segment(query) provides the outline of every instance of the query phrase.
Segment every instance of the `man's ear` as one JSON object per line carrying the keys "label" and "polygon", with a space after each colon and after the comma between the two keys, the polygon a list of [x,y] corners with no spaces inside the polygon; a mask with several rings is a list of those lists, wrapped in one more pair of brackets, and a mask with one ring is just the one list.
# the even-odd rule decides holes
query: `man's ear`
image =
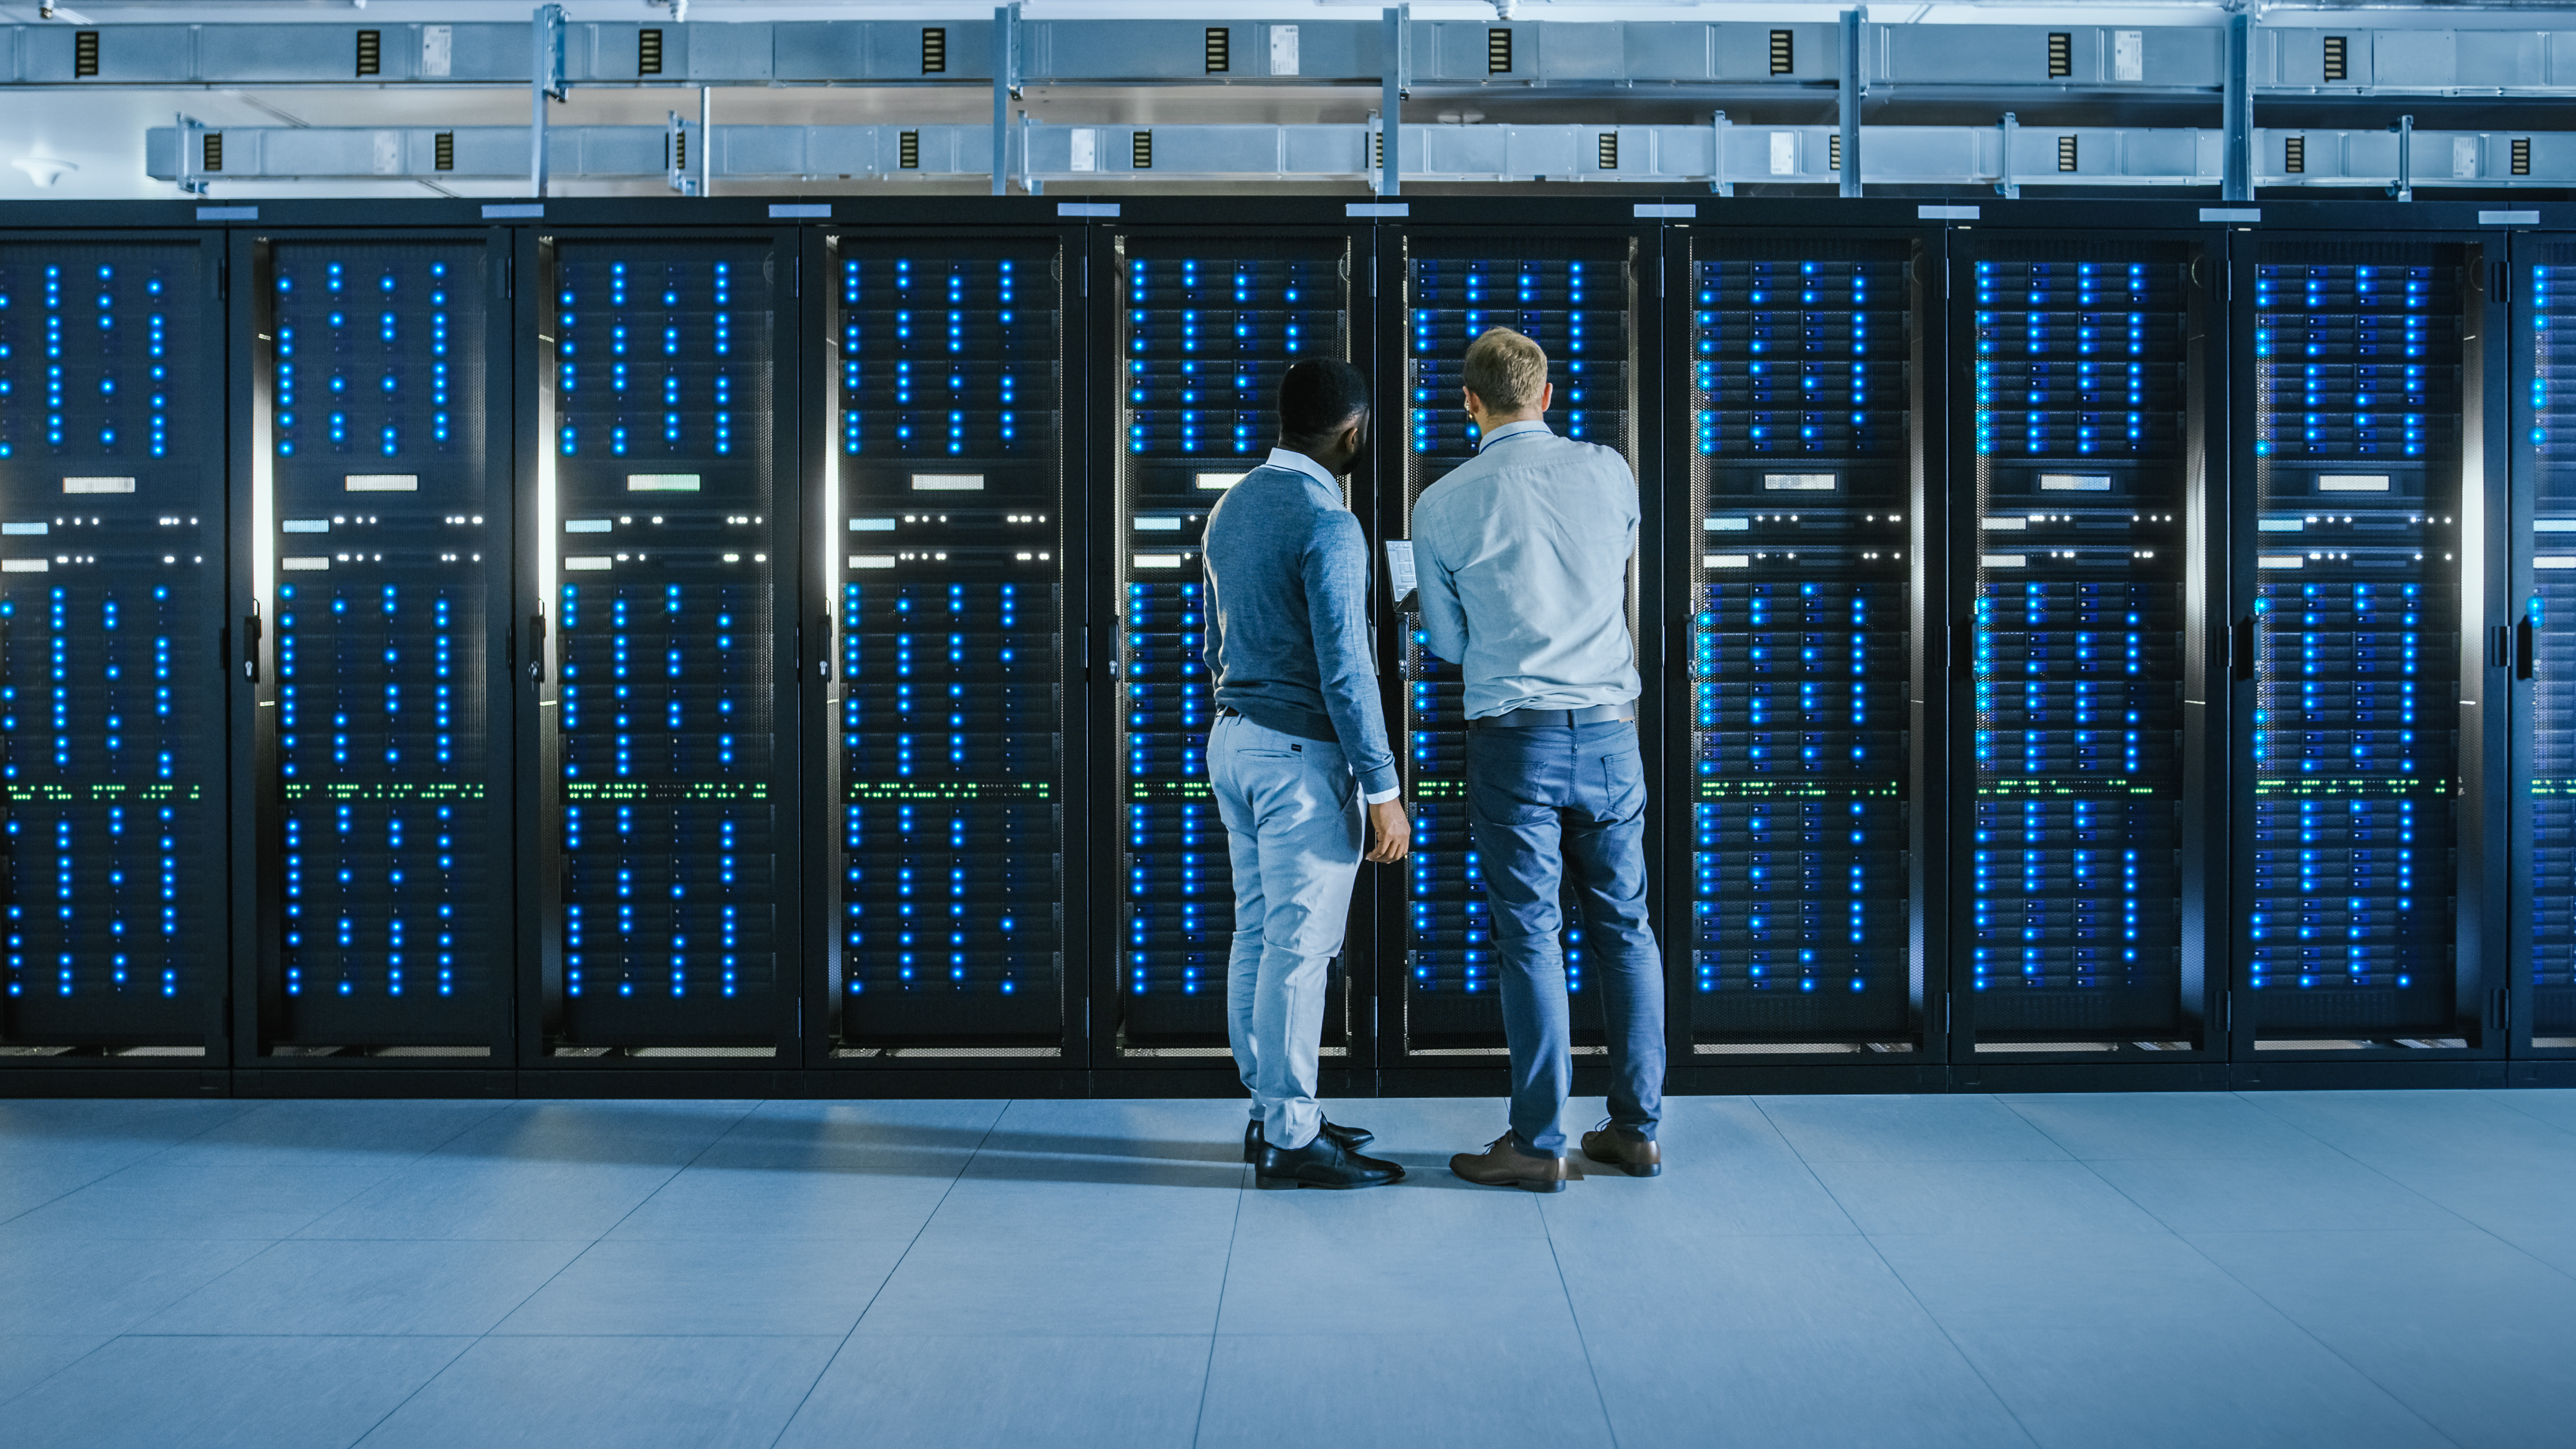
{"label": "man's ear", "polygon": [[1542,383],[1542,389],[1539,395],[1539,412],[1544,413],[1551,410],[1552,406],[1553,388],[1552,382]]}

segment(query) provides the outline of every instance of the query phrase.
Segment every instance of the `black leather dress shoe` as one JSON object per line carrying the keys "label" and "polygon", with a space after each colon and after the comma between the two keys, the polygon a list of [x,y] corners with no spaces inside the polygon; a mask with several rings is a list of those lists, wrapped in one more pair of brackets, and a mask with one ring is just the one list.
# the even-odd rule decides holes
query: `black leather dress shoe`
{"label": "black leather dress shoe", "polygon": [[[1319,1134],[1330,1138],[1349,1150],[1356,1151],[1373,1141],[1375,1134],[1365,1129],[1334,1124],[1328,1120],[1323,1123]],[[1247,1124],[1244,1141],[1243,1160],[1247,1165],[1258,1165],[1261,1153],[1266,1143],[1263,1124],[1257,1118]]]}
{"label": "black leather dress shoe", "polygon": [[1266,1146],[1256,1167],[1255,1187],[1263,1189],[1317,1188],[1343,1190],[1394,1184],[1403,1178],[1405,1169],[1398,1163],[1362,1156],[1320,1132],[1307,1146],[1293,1150]]}

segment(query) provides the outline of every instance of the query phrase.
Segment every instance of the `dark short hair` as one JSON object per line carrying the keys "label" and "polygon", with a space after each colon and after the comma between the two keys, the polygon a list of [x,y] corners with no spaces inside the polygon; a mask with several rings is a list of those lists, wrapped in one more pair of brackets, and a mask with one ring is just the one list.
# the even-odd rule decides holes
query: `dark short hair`
{"label": "dark short hair", "polygon": [[1281,436],[1300,438],[1329,437],[1369,410],[1372,403],[1367,380],[1359,370],[1343,360],[1305,360],[1292,365],[1283,376],[1277,401]]}

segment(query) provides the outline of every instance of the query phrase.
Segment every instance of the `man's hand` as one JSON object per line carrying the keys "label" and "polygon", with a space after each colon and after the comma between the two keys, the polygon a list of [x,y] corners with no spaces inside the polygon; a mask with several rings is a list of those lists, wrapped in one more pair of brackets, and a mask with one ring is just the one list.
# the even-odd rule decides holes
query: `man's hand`
{"label": "man's hand", "polygon": [[1370,863],[1389,864],[1402,860],[1410,851],[1410,823],[1401,798],[1368,805],[1369,832],[1371,844],[1364,857]]}

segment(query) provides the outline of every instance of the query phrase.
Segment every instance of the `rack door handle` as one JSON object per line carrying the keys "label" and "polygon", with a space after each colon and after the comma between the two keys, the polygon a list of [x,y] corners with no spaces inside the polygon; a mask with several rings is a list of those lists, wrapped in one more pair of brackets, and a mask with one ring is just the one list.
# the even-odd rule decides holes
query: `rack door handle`
{"label": "rack door handle", "polygon": [[2251,681],[2255,676],[2255,620],[2249,615],[2239,619],[2233,626],[2230,650],[2230,660],[2233,680]]}
{"label": "rack door handle", "polygon": [[2531,617],[2527,614],[2519,619],[2514,627],[2514,671],[2516,680],[2527,681],[2534,678],[2536,648],[2535,629]]}
{"label": "rack door handle", "polygon": [[244,644],[242,666],[245,679],[255,684],[260,680],[259,650],[263,635],[263,625],[260,615],[255,611],[244,616],[242,637]]}
{"label": "rack door handle", "polygon": [[531,683],[542,684],[546,678],[546,651],[547,629],[545,616],[542,611],[532,612],[529,618],[529,638],[530,642],[528,671]]}

